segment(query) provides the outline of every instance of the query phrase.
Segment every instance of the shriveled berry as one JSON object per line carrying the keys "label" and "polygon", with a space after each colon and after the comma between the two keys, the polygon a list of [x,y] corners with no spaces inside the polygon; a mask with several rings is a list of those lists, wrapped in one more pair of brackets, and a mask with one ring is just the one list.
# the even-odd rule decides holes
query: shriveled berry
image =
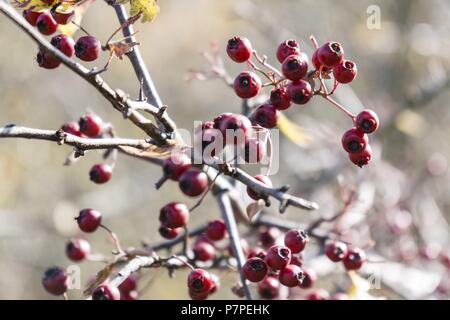
{"label": "shriveled berry", "polygon": [[366,165],[368,165],[369,161],[371,160],[372,154],[372,150],[369,144],[365,147],[367,148],[361,152],[357,153],[349,153],[349,159],[356,165],[361,168]]}
{"label": "shriveled berry", "polygon": [[110,285],[104,284],[103,284],[99,286],[92,292],[92,300],[120,300],[120,292],[118,288]]}
{"label": "shriveled berry", "polygon": [[[272,187],[272,183],[269,177],[262,175],[258,175],[254,177],[254,178],[262,183],[268,187]],[[247,193],[251,199],[258,200],[263,198],[264,196],[255,191],[249,187],[247,187]]]}
{"label": "shriveled berry", "polygon": [[72,11],[64,12],[51,11],[51,13],[54,19],[57,23],[61,25],[65,25],[69,23],[71,21],[75,14],[75,12],[73,9]]}
{"label": "shriveled berry", "polygon": [[244,147],[244,151],[243,158],[246,163],[250,163],[253,164],[258,163],[261,161],[265,154],[265,147],[264,143],[260,140],[255,138],[251,138],[245,143]]}
{"label": "shriveled berry", "polygon": [[266,299],[274,299],[278,297],[279,293],[280,283],[278,279],[272,276],[267,276],[263,281],[259,283],[258,288],[258,292],[261,298]]}
{"label": "shriveled berry", "polygon": [[64,124],[61,128],[64,132],[80,137],[82,136],[82,134],[80,130],[78,122],[72,121],[73,122],[68,122]]}
{"label": "shriveled berry", "polygon": [[39,51],[36,58],[37,61],[39,66],[46,69],[54,69],[58,67],[61,63],[61,62],[58,58],[48,51],[44,50]]}
{"label": "shriveled berry", "polygon": [[324,66],[330,68],[334,67],[343,61],[344,57],[344,50],[341,44],[337,42],[328,42],[319,48],[317,53],[317,57],[320,63]]}
{"label": "shriveled berry", "polygon": [[195,197],[201,195],[208,187],[208,176],[204,172],[197,169],[191,168],[182,174],[179,179],[179,186],[182,192],[186,195],[191,197]]}
{"label": "shriveled berry", "polygon": [[102,218],[102,214],[100,212],[87,208],[89,209],[84,209],[80,211],[79,216],[75,218],[81,230],[88,233],[92,233],[93,232],[100,226]]}
{"label": "shriveled berry", "polygon": [[331,261],[336,262],[342,261],[346,256],[347,254],[347,246],[344,242],[332,240],[330,240],[326,242],[325,247],[325,253],[326,255]]}
{"label": "shriveled berry", "polygon": [[288,94],[287,89],[286,87],[280,87],[272,90],[270,94],[270,104],[272,104],[276,109],[280,110],[284,110],[288,109],[291,105],[291,100]]}
{"label": "shriveled berry", "polygon": [[291,252],[289,248],[288,247],[275,245],[270,248],[267,252],[266,261],[267,265],[274,270],[280,270],[284,268],[290,263],[291,257]]}
{"label": "shriveled berry", "polygon": [[50,293],[54,295],[62,295],[67,291],[69,283],[69,278],[65,271],[58,267],[53,267],[46,270],[43,276],[42,280],[42,284],[46,290]]}
{"label": "shriveled berry", "polygon": [[95,36],[86,36],[80,37],[77,41],[75,45],[75,55],[80,59],[87,62],[96,60],[99,56],[101,52],[101,43]]}
{"label": "shriveled berry", "polygon": [[302,269],[296,265],[291,264],[280,270],[279,277],[279,279],[280,283],[288,287],[294,287],[299,286],[302,282],[304,277]]}
{"label": "shriveled berry", "polygon": [[291,55],[284,60],[281,70],[284,77],[292,81],[297,81],[304,78],[308,71],[308,62],[305,55]]}
{"label": "shriveled berry", "polygon": [[89,242],[85,240],[80,238],[75,238],[77,239],[72,239],[67,243],[66,248],[66,254],[69,259],[73,261],[80,261],[84,259],[89,255],[91,248]]}
{"label": "shriveled berry", "polygon": [[194,245],[193,251],[195,259],[204,262],[209,261],[214,259],[216,254],[216,251],[214,246],[207,242],[200,242]]}
{"label": "shriveled berry", "polygon": [[304,80],[300,80],[298,81],[289,83],[287,87],[287,93],[290,99],[293,103],[302,105],[308,103],[313,96],[313,92],[310,83]]}
{"label": "shriveled berry", "polygon": [[165,176],[171,180],[178,181],[179,177],[191,167],[191,161],[189,157],[183,153],[178,153],[172,155],[163,161],[163,171]]}
{"label": "shriveled berry", "polygon": [[238,36],[234,36],[236,37],[231,38],[228,42],[226,50],[229,57],[234,61],[238,63],[241,63],[245,62],[250,59],[252,52],[252,46],[250,42],[247,38]]}
{"label": "shriveled berry", "polygon": [[162,237],[169,240],[172,239],[176,238],[180,233],[182,229],[183,228],[169,228],[164,226],[160,226],[160,227],[158,230],[158,231]]}
{"label": "shriveled berry", "polygon": [[273,105],[269,104],[263,104],[256,109],[250,117],[251,120],[254,125],[260,125],[260,126],[268,129],[275,128],[277,125],[280,114],[280,113]]}
{"label": "shriveled berry", "polygon": [[56,32],[58,27],[58,23],[55,21],[50,12],[46,11],[45,11],[37,18],[36,22],[36,26],[37,28],[40,32],[41,33],[45,35],[50,35]]}
{"label": "shriveled berry", "polygon": [[208,238],[214,241],[218,241],[224,239],[227,233],[226,225],[225,224],[223,220],[215,220],[208,222],[208,224],[206,230],[206,234]]}
{"label": "shriveled berry", "polygon": [[83,116],[79,119],[79,123],[80,131],[84,134],[89,137],[94,138],[102,134],[103,130],[103,122],[101,118],[97,115],[93,113],[87,113],[87,114]]}
{"label": "shriveled berry", "polygon": [[344,133],[341,140],[342,144],[342,145],[345,151],[349,153],[359,153],[365,150],[369,142],[368,137],[364,132],[357,128],[353,128]]}
{"label": "shriveled berry", "polygon": [[343,261],[344,265],[347,270],[356,270],[360,269],[366,260],[366,256],[364,251],[361,249],[356,247],[352,247],[348,249],[348,252],[346,256]]}
{"label": "shriveled berry", "polygon": [[317,276],[315,271],[309,268],[302,268],[304,277],[302,283],[298,286],[303,289],[308,289],[312,287],[317,280]]}
{"label": "shriveled berry", "polygon": [[104,163],[101,163],[94,165],[91,169],[89,173],[90,180],[95,183],[98,184],[102,184],[106,183],[111,179],[112,175],[112,167],[109,165]]}
{"label": "shriveled berry", "polygon": [[299,55],[300,53],[300,47],[296,40],[290,39],[281,43],[278,47],[276,52],[276,56],[279,62],[282,63],[284,62],[286,58],[292,55]]}
{"label": "shriveled berry", "polygon": [[348,60],[344,60],[333,68],[333,74],[336,81],[343,84],[346,84],[351,82],[356,78],[357,74],[357,68],[356,64],[352,61]]}
{"label": "shriveled berry", "polygon": [[187,283],[188,287],[191,292],[198,293],[208,293],[214,285],[214,282],[210,274],[210,273],[203,269],[197,269],[199,268],[192,270],[188,276]]}
{"label": "shriveled berry", "polygon": [[268,268],[266,264],[261,258],[254,257],[249,259],[248,259],[244,265],[243,266],[243,271],[244,275],[249,281],[254,282],[258,282],[262,281],[265,277],[268,271]]}
{"label": "shriveled berry", "polygon": [[285,245],[290,249],[292,253],[298,253],[302,252],[305,248],[309,241],[309,238],[307,234],[304,230],[296,229],[292,229],[287,232],[285,236],[284,241]]}
{"label": "shriveled berry", "polygon": [[54,36],[51,40],[51,44],[67,56],[72,57],[75,51],[74,47],[75,43],[73,39],[70,37],[64,34],[60,34],[56,36]]}
{"label": "shriveled berry", "polygon": [[39,17],[43,12],[38,12],[30,10],[32,9],[28,9],[23,11],[23,16],[27,21],[29,23],[33,26],[36,26],[37,20]]}
{"label": "shriveled berry", "polygon": [[223,136],[228,143],[239,144],[243,144],[250,138],[252,131],[252,124],[250,120],[246,116],[239,114],[232,114],[223,119],[220,123],[219,130],[221,131]]}
{"label": "shriveled berry", "polygon": [[188,207],[184,204],[179,202],[172,202],[167,204],[161,208],[160,213],[159,219],[162,225],[169,228],[179,228],[184,226],[188,223],[189,217],[189,211]]}
{"label": "shriveled berry", "polygon": [[358,128],[365,133],[369,134],[374,132],[378,128],[379,124],[379,119],[377,115],[374,111],[367,109],[365,109],[358,114],[356,118],[356,124],[357,128]]}
{"label": "shriveled berry", "polygon": [[234,90],[237,96],[243,99],[246,99],[254,97],[258,94],[262,86],[262,83],[259,77],[255,73],[248,71],[242,71],[236,78],[234,82]]}

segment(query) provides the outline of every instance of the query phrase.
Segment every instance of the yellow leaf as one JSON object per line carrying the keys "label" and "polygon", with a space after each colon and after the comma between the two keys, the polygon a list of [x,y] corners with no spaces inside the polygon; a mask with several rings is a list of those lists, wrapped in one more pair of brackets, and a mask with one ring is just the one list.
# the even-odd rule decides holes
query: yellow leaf
{"label": "yellow leaf", "polygon": [[157,4],[157,0],[131,0],[130,5],[130,16],[134,16],[140,13],[141,11],[142,15],[142,19],[141,22],[151,22],[156,16],[159,12],[159,7]]}
{"label": "yellow leaf", "polygon": [[[74,16],[72,19],[73,23],[69,23],[65,25],[59,25],[58,29],[62,33],[66,35],[71,37],[75,34],[78,29],[78,25],[81,25],[81,22],[83,17],[85,13],[94,1],[95,0],[88,0],[86,1],[85,1],[81,4],[76,6],[74,10],[75,12]],[[60,12],[66,12],[70,11],[73,7],[73,5],[71,6],[65,3],[60,6],[59,6],[57,11]]]}
{"label": "yellow leaf", "polygon": [[284,134],[289,140],[298,145],[303,147],[307,145],[311,142],[311,138],[306,134],[304,129],[288,119],[287,117],[280,113],[280,117],[278,122],[278,126],[282,134]]}
{"label": "yellow leaf", "polygon": [[22,10],[26,10],[31,8],[35,11],[40,11],[46,9],[52,8],[54,5],[58,0],[48,1],[44,2],[43,0],[12,0],[11,3],[16,9]]}

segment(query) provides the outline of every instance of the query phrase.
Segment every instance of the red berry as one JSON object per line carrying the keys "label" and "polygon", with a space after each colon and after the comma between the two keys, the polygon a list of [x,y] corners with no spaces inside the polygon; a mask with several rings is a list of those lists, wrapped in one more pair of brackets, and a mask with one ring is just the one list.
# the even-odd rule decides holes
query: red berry
{"label": "red berry", "polygon": [[63,269],[56,267],[52,267],[45,271],[42,279],[42,283],[45,289],[50,293],[54,295],[62,295],[67,291],[69,283],[69,277]]}
{"label": "red berry", "polygon": [[265,146],[263,142],[258,139],[251,138],[245,143],[244,148],[244,153],[243,158],[246,163],[250,163],[253,164],[258,163],[261,161],[265,154]]}
{"label": "red berry", "polygon": [[277,49],[276,56],[279,62],[282,63],[284,62],[286,58],[292,55],[299,55],[300,53],[300,47],[298,43],[294,40],[290,39],[283,42],[279,45]]}
{"label": "red berry", "polygon": [[304,277],[302,282],[299,286],[303,289],[308,289],[312,287],[317,280],[317,276],[314,270],[308,268],[304,268],[303,271],[303,273]]}
{"label": "red berry", "polygon": [[99,163],[101,164],[97,164],[92,167],[89,173],[90,180],[95,183],[98,184],[103,184],[107,182],[111,179],[112,175],[112,168],[110,165],[103,163]]}
{"label": "red berry", "polygon": [[220,122],[219,130],[222,132],[223,137],[225,137],[228,143],[240,144],[244,144],[248,140],[251,135],[252,131],[252,124],[250,120],[246,116],[239,114],[230,114]]}
{"label": "red berry", "polygon": [[284,240],[285,245],[290,249],[292,253],[299,253],[304,250],[309,241],[309,238],[307,234],[304,230],[296,229],[292,229],[286,233]]}
{"label": "red berry", "polygon": [[79,123],[80,131],[84,134],[89,137],[94,138],[102,134],[103,130],[103,122],[101,118],[97,115],[92,113],[88,113],[79,119]]}
{"label": "red berry", "polygon": [[281,235],[281,233],[279,229],[275,227],[269,227],[271,228],[266,228],[266,229],[259,233],[258,239],[262,246],[266,248],[268,248],[272,246],[276,243],[277,238]]}
{"label": "red berry", "polygon": [[197,292],[189,290],[189,295],[191,299],[196,301],[205,300],[208,298],[209,294],[209,292]]}
{"label": "red berry", "polygon": [[325,253],[326,255],[331,261],[336,262],[342,261],[346,256],[347,254],[347,246],[344,242],[331,240],[325,244]]}
{"label": "red berry", "polygon": [[371,145],[367,145],[365,150],[361,151],[363,152],[355,153],[351,153],[349,154],[349,158],[353,163],[361,168],[366,165],[368,165],[369,161],[371,160],[372,154],[372,150],[370,146]]}
{"label": "red berry", "polygon": [[263,104],[256,109],[254,113],[250,116],[253,124],[255,125],[259,125],[263,127],[268,129],[275,128],[277,125],[280,114],[280,113],[273,105],[269,104]]}
{"label": "red berry", "polygon": [[289,248],[288,247],[275,245],[276,246],[273,246],[267,251],[266,262],[270,268],[271,267],[274,270],[280,270],[284,268],[290,263],[291,257],[291,252]]}
{"label": "red berry", "polygon": [[286,58],[283,63],[281,70],[284,77],[292,81],[297,81],[304,78],[308,71],[308,62],[305,55],[293,55]]}
{"label": "red berry", "polygon": [[276,88],[271,91],[270,96],[270,104],[272,104],[276,109],[280,110],[284,110],[288,109],[291,105],[291,101],[289,96],[287,92],[287,88],[285,87],[279,87],[281,88]]}
{"label": "red berry", "polygon": [[300,80],[298,81],[289,83],[287,87],[287,93],[290,99],[293,103],[302,105],[308,103],[309,101],[313,96],[313,92],[310,83],[304,80]]}
{"label": "red berry", "polygon": [[58,23],[55,21],[50,12],[46,11],[47,12],[42,12],[42,14],[37,18],[36,22],[36,26],[39,31],[43,34],[46,35],[50,35],[56,32],[58,27]]}
{"label": "red berry", "polygon": [[182,229],[180,228],[170,228],[163,226],[161,226],[158,230],[160,234],[163,238],[168,239],[168,240],[176,238],[178,236]]}
{"label": "red berry", "polygon": [[80,59],[84,61],[92,61],[96,60],[99,56],[101,52],[101,44],[98,39],[93,36],[83,36],[78,39],[75,45],[75,55]]}
{"label": "red berry", "polygon": [[188,276],[187,283],[189,290],[194,293],[208,293],[214,285],[214,282],[210,274],[206,270],[202,269],[193,269]]}
{"label": "red berry", "polygon": [[39,17],[43,12],[37,12],[33,11],[30,9],[23,11],[23,16],[32,26],[36,26],[37,20]]}
{"label": "red berry", "polygon": [[277,278],[276,278],[272,276],[267,276],[263,281],[259,283],[258,287],[258,291],[261,298],[266,299],[274,299],[279,296],[279,291],[280,283]]}
{"label": "red berry", "polygon": [[356,270],[361,268],[364,263],[366,259],[366,257],[365,252],[361,249],[356,247],[352,247],[348,249],[348,252],[346,256],[343,260],[344,265],[347,270]]}
{"label": "red berry", "polygon": [[247,255],[247,259],[249,259],[255,257],[265,260],[267,254],[265,250],[261,248],[257,247],[253,247],[249,249],[249,253]]}
{"label": "red berry", "polygon": [[378,128],[379,124],[379,119],[377,115],[374,111],[367,109],[365,109],[358,114],[356,118],[356,125],[359,129],[365,133],[369,134],[374,132]]}
{"label": "red berry", "polygon": [[69,23],[71,21],[75,14],[75,12],[73,9],[72,11],[66,12],[62,12],[52,11],[51,13],[54,19],[58,24],[65,25]]}
{"label": "red berry", "polygon": [[179,177],[186,171],[191,167],[191,162],[190,158],[186,155],[182,153],[177,153],[164,160],[163,165],[163,171],[165,176],[171,180],[178,181]]}
{"label": "red berry", "polygon": [[209,294],[212,294],[216,292],[220,289],[220,278],[216,275],[211,273],[210,275],[213,281],[214,286],[210,289]]}
{"label": "red berry", "polygon": [[443,252],[442,254],[441,252],[440,258],[440,262],[446,267],[450,269],[450,252]]}
{"label": "red berry", "polygon": [[279,274],[279,279],[280,283],[288,287],[294,287],[299,286],[302,282],[304,277],[303,272],[297,265],[287,265],[285,268],[281,269],[281,270]]}
{"label": "red berry", "polygon": [[227,231],[226,226],[223,220],[214,220],[209,222],[206,229],[206,233],[209,239],[216,241],[223,240],[226,235]]}
{"label": "red berry", "polygon": [[139,296],[139,292],[136,290],[131,290],[133,291],[124,292],[120,292],[120,300],[132,301],[137,300]]}
{"label": "red berry", "polygon": [[341,44],[337,42],[326,42],[323,46],[319,48],[317,53],[317,57],[320,63],[324,66],[330,68],[334,67],[343,61],[344,57],[344,50]]}
{"label": "red berry", "polygon": [[220,129],[221,124],[229,118],[235,115],[234,113],[223,113],[213,119],[213,128],[216,129]]}
{"label": "red berry", "polygon": [[262,83],[259,77],[255,73],[248,71],[242,71],[236,78],[234,82],[234,90],[237,96],[243,99],[246,99],[254,97],[258,94],[262,86]]}
{"label": "red berry", "polygon": [[344,133],[341,140],[342,144],[342,145],[345,151],[349,153],[359,153],[365,150],[369,142],[368,137],[365,133],[357,128],[353,128]]}
{"label": "red berry", "polygon": [[74,47],[75,43],[73,39],[64,34],[59,34],[61,35],[54,36],[51,40],[51,44],[67,56],[72,57],[75,51]]}
{"label": "red berry", "polygon": [[170,228],[179,228],[184,226],[188,223],[189,217],[189,209],[185,204],[177,202],[171,202],[161,208],[160,213],[159,219],[163,226]]}
{"label": "red berry", "polygon": [[198,242],[200,243],[196,243],[193,249],[195,259],[201,261],[206,262],[214,259],[216,254],[216,251],[214,246],[207,242]]}
{"label": "red berry", "polygon": [[69,122],[64,124],[61,128],[65,133],[71,134],[76,136],[81,137],[82,135],[81,131],[80,131],[78,122],[76,122],[72,121],[74,122]]}
{"label": "red berry", "polygon": [[336,81],[343,84],[346,84],[351,82],[356,78],[357,74],[357,68],[356,64],[352,61],[348,60],[344,60],[333,68],[333,74]]}
{"label": "red berry", "polygon": [[69,259],[73,261],[80,261],[86,258],[86,257],[90,252],[91,247],[90,246],[89,242],[83,239],[79,238],[75,239],[73,239],[68,242],[66,246],[66,254]]}
{"label": "red berry", "polygon": [[229,57],[234,61],[238,63],[242,63],[245,62],[250,59],[252,52],[252,46],[249,40],[246,38],[238,36],[236,36],[228,40],[227,48],[226,50]]}
{"label": "red berry", "polygon": [[102,214],[99,212],[92,209],[84,209],[80,211],[79,215],[76,219],[80,229],[85,232],[90,233],[94,232],[100,225],[101,223],[102,218]]}
{"label": "red berry", "polygon": [[208,176],[204,172],[197,169],[189,169],[180,176],[179,181],[179,186],[182,192],[186,195],[191,197],[195,197],[201,195],[208,187]]}
{"label": "red berry", "polygon": [[249,259],[248,259],[244,265],[243,266],[243,271],[245,278],[252,282],[258,282],[262,281],[265,277],[268,271],[268,268],[266,264],[261,258],[254,257]]}
{"label": "red berry", "polygon": [[36,58],[39,66],[46,69],[54,69],[58,67],[61,63],[61,61],[55,56],[51,53],[45,50],[41,50],[43,51],[39,51]]}
{"label": "red berry", "polygon": [[303,262],[303,258],[299,255],[292,255],[290,263],[291,264],[298,265],[296,266],[302,267],[304,263]]}
{"label": "red berry", "polygon": [[[262,183],[268,187],[272,187],[272,183],[269,177],[262,175],[258,175],[254,177],[254,178]],[[258,200],[263,198],[264,196],[253,190],[249,187],[247,187],[247,193],[251,199]]]}
{"label": "red berry", "polygon": [[92,292],[92,300],[120,300],[121,297],[119,289],[116,287],[105,284],[103,284],[99,286]]}
{"label": "red berry", "polygon": [[327,291],[320,289],[309,294],[307,298],[309,300],[325,300],[329,299],[329,294]]}
{"label": "red berry", "polygon": [[118,288],[121,294],[128,293],[137,289],[137,280],[136,276],[132,275],[129,275],[118,287]]}
{"label": "red berry", "polygon": [[312,62],[314,66],[317,71],[322,67],[322,72],[327,72],[331,70],[331,68],[325,67],[321,64],[318,58],[318,52],[320,48],[315,50],[312,56]]}

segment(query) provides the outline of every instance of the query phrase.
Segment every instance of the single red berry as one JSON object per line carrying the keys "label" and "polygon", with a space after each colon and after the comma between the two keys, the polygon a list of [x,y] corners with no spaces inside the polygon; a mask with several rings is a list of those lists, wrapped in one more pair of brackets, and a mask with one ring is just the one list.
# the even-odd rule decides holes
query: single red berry
{"label": "single red berry", "polygon": [[84,209],[80,211],[79,215],[76,219],[80,229],[85,232],[90,233],[94,232],[100,225],[101,223],[102,218],[102,214],[99,212],[92,209]]}
{"label": "single red berry", "polygon": [[369,134],[374,132],[378,128],[379,124],[379,119],[377,115],[374,111],[367,109],[365,109],[358,114],[356,118],[356,125],[359,129],[365,133]]}
{"label": "single red berry", "polygon": [[343,84],[346,84],[351,82],[356,78],[357,74],[357,68],[356,64],[352,61],[348,60],[344,60],[333,68],[333,74],[336,81]]}
{"label": "single red berry", "polygon": [[255,257],[265,260],[267,254],[265,250],[259,247],[253,247],[251,248],[250,248],[248,253],[247,255],[247,259],[249,259]]}
{"label": "single red berry", "polygon": [[304,80],[300,80],[298,81],[289,83],[287,87],[287,93],[290,99],[293,103],[302,105],[308,103],[313,96],[313,92],[310,83]]}
{"label": "single red berry", "polygon": [[364,132],[357,128],[352,128],[344,133],[341,140],[344,150],[348,152],[349,153],[359,153],[365,150],[369,142],[368,137]]}
{"label": "single red berry", "polygon": [[208,224],[206,230],[206,234],[208,238],[214,241],[218,241],[224,239],[227,233],[226,225],[225,224],[223,220],[215,220],[208,222]]}
{"label": "single red berry", "polygon": [[291,105],[291,101],[289,96],[287,92],[287,88],[285,87],[278,87],[280,88],[275,88],[271,91],[270,96],[270,104],[272,104],[276,109],[280,110],[284,110],[288,109]]}
{"label": "single red berry", "polygon": [[246,116],[239,114],[230,114],[220,122],[219,130],[221,131],[223,136],[228,143],[239,144],[243,144],[250,138],[252,131],[252,124],[250,120]]}
{"label": "single red berry", "polygon": [[96,37],[92,36],[83,36],[78,39],[75,45],[75,55],[80,59],[84,61],[92,61],[96,60],[99,56],[101,52],[101,43]]}
{"label": "single red berry", "polygon": [[326,67],[321,64],[318,58],[318,52],[320,48],[315,50],[312,56],[312,62],[314,66],[317,71],[322,67],[322,72],[327,72],[333,70],[330,68]]}
{"label": "single red berry", "polygon": [[118,287],[118,288],[121,294],[128,293],[137,289],[137,277],[134,275],[129,275]]}
{"label": "single red berry", "polygon": [[92,292],[92,300],[120,300],[121,297],[120,292],[118,288],[110,285],[104,284],[103,284],[99,286]]}
{"label": "single red berry", "polygon": [[254,97],[258,94],[262,86],[262,83],[259,77],[255,73],[248,71],[242,71],[236,78],[234,82],[234,90],[237,96],[243,99],[246,99]]}
{"label": "single red berry", "polygon": [[323,46],[319,48],[317,53],[317,57],[320,63],[324,66],[330,68],[334,67],[343,61],[344,57],[344,50],[341,44],[337,42],[326,42]]}
{"label": "single red berry", "polygon": [[101,163],[94,165],[91,169],[89,173],[90,180],[95,183],[98,184],[102,184],[106,183],[111,179],[112,175],[112,167],[109,165],[104,163]]}
{"label": "single red berry", "polygon": [[[268,187],[272,187],[272,183],[269,177],[262,175],[258,175],[254,177],[254,178],[262,183]],[[258,200],[263,198],[264,196],[255,191],[249,187],[247,187],[247,193],[251,199]]]}
{"label": "single red berry", "polygon": [[290,249],[292,253],[299,253],[304,250],[309,241],[309,238],[307,234],[304,230],[296,229],[292,229],[287,232],[285,236],[284,241],[285,245]]}
{"label": "single red berry", "polygon": [[189,209],[185,204],[177,202],[170,202],[161,208],[160,212],[159,219],[163,226],[170,228],[179,228],[184,226],[188,223],[189,217]]}
{"label": "single red berry", "polygon": [[51,13],[54,19],[57,23],[61,25],[65,25],[69,23],[71,21],[75,14],[75,11],[74,10],[67,12],[63,12],[51,11]]}
{"label": "single red berry", "polygon": [[260,125],[260,126],[268,129],[275,128],[277,125],[280,114],[280,113],[273,105],[269,104],[263,104],[256,109],[250,117],[254,125]]}
{"label": "single red berry", "polygon": [[356,247],[352,247],[348,249],[348,252],[346,256],[343,260],[344,265],[347,270],[356,270],[360,269],[366,260],[366,256],[364,251],[361,249]]}
{"label": "single red berry", "polygon": [[275,245],[275,246],[270,247],[267,252],[266,261],[269,267],[270,267],[274,270],[280,270],[284,268],[290,263],[291,257],[291,252],[289,248],[284,246]]}
{"label": "single red berry", "polygon": [[236,114],[232,113],[223,113],[213,119],[213,128],[216,129],[220,129],[221,124],[229,118],[234,116]]}
{"label": "single red berry", "polygon": [[331,261],[336,262],[342,261],[346,256],[347,254],[347,246],[344,242],[338,241],[330,240],[326,242],[325,247],[325,253],[326,255]]}
{"label": "single red berry", "polygon": [[208,187],[209,182],[208,181],[208,176],[204,172],[197,169],[189,169],[180,176],[179,181],[179,186],[182,192],[186,195],[191,197],[195,197],[201,195]]}
{"label": "single red berry", "polygon": [[208,293],[214,285],[214,282],[210,274],[210,273],[203,269],[193,269],[188,276],[187,283],[188,287],[191,292],[198,293]]}
{"label": "single red berry", "polygon": [[258,282],[262,281],[265,277],[268,271],[268,268],[266,264],[262,259],[255,257],[248,259],[244,265],[243,266],[243,272],[246,279],[252,282]]}
{"label": "single red berry", "polygon": [[39,12],[33,11],[30,9],[23,11],[23,16],[32,26],[36,26],[37,20],[39,17],[43,12]]}
{"label": "single red berry", "polygon": [[444,252],[442,253],[441,253],[440,257],[440,261],[446,268],[450,269],[450,252]]}
{"label": "single red berry", "polygon": [[292,255],[291,259],[290,264],[296,265],[300,267],[302,267],[304,263],[303,260],[302,256],[300,255]]}
{"label": "single red berry", "polygon": [[72,121],[74,122],[68,122],[64,124],[61,128],[64,132],[70,134],[80,137],[82,136],[82,134],[80,130],[78,122]]}
{"label": "single red berry", "polygon": [[203,233],[199,235],[195,238],[195,240],[194,245],[198,243],[205,242],[206,242],[214,246],[214,242],[205,234],[207,233]]}
{"label": "single red berry", "polygon": [[280,270],[279,276],[279,280],[282,285],[289,287],[294,287],[299,286],[302,282],[304,277],[302,269],[296,265],[287,265],[286,267]]}
{"label": "single red berry", "polygon": [[177,153],[164,160],[163,165],[163,171],[165,176],[171,180],[178,181],[179,177],[191,167],[191,161],[189,157],[183,153]]}
{"label": "single red berry", "polygon": [[349,153],[349,158],[353,163],[361,168],[366,165],[368,165],[369,161],[371,160],[372,154],[372,150],[369,144],[365,147],[367,148],[361,152],[357,153]]}
{"label": "single red berry", "polygon": [[245,62],[250,59],[252,52],[252,46],[249,40],[246,38],[238,36],[234,36],[236,37],[231,38],[228,42],[226,50],[229,57],[234,61],[238,63],[242,63]]}
{"label": "single red berry", "polygon": [[310,293],[307,298],[309,300],[326,300],[330,297],[328,292],[322,289],[319,289],[315,291]]}
{"label": "single red berry", "polygon": [[307,268],[302,268],[304,277],[302,283],[298,286],[303,289],[308,289],[312,287],[317,280],[317,276],[315,271],[311,269]]}
{"label": "single red berry", "polygon": [[207,242],[198,242],[200,243],[196,243],[193,249],[194,256],[196,260],[202,261],[204,262],[209,261],[214,259],[216,255],[216,251],[214,246]]}
{"label": "single red berry", "polygon": [[206,300],[208,298],[209,294],[209,292],[197,292],[190,290],[188,292],[191,299],[197,301]]}
{"label": "single red berry", "polygon": [[276,241],[280,236],[281,232],[278,228],[274,227],[270,227],[261,231],[258,236],[259,243],[265,248],[268,248],[274,245],[275,245]]}
{"label": "single red berry", "polygon": [[36,26],[39,31],[43,34],[46,35],[50,35],[56,32],[58,27],[58,23],[55,21],[50,12],[46,11],[45,11],[37,18],[36,22]]}
{"label": "single red berry", "polygon": [[280,283],[277,278],[276,278],[272,276],[267,276],[263,281],[259,283],[258,288],[258,292],[261,298],[266,299],[274,299],[278,297],[279,293]]}
{"label": "single red berry", "polygon": [[162,237],[169,240],[172,239],[176,238],[178,236],[182,229],[180,228],[169,228],[164,226],[160,226],[160,227],[158,230],[158,231]]}
{"label": "single red berry", "polygon": [[51,40],[51,44],[67,56],[72,57],[75,51],[74,47],[75,43],[73,39],[70,37],[64,34],[60,34],[56,36],[54,36]]}
{"label": "single red berry", "polygon": [[36,59],[38,63],[39,66],[46,69],[54,69],[58,67],[61,63],[61,61],[55,56],[51,53],[45,50],[42,50],[38,52]]}
{"label": "single red berry", "polygon": [[68,258],[73,261],[80,261],[84,259],[89,255],[91,248],[89,242],[85,240],[80,238],[75,238],[77,239],[72,239],[67,243],[65,252]]}
{"label": "single red berry", "polygon": [[210,275],[213,281],[213,287],[210,289],[209,294],[212,294],[216,292],[220,289],[220,279],[217,275],[210,273]]}
{"label": "single red berry", "polygon": [[120,300],[133,301],[138,299],[139,297],[139,292],[136,290],[131,290],[133,291],[124,292],[120,292]]}
{"label": "single red berry", "polygon": [[260,140],[255,138],[250,138],[245,144],[243,150],[244,151],[243,158],[246,163],[255,164],[260,162],[264,156],[265,154],[265,147],[264,143]]}
{"label": "single red berry", "polygon": [[46,270],[43,276],[42,280],[42,284],[46,290],[50,293],[54,295],[62,295],[67,291],[69,283],[69,278],[65,271],[58,267],[53,267]]}
{"label": "single red berry", "polygon": [[281,43],[278,47],[276,52],[276,56],[279,62],[282,63],[284,62],[286,58],[292,55],[300,55],[300,47],[298,43],[294,40],[292,38]]}
{"label": "single red berry", "polygon": [[87,113],[87,114],[83,116],[79,119],[79,123],[80,131],[84,134],[89,137],[94,138],[102,134],[103,130],[103,122],[101,118],[97,115],[92,113]]}
{"label": "single red berry", "polygon": [[293,55],[286,58],[283,63],[281,70],[284,77],[292,81],[297,81],[304,78],[308,71],[308,62],[305,55]]}

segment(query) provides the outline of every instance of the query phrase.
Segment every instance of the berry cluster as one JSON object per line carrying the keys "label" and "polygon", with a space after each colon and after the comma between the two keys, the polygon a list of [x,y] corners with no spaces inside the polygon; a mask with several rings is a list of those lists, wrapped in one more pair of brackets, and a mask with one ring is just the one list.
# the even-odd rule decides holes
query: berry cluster
{"label": "berry cluster", "polygon": [[344,265],[347,270],[357,270],[361,268],[366,261],[366,257],[365,252],[361,249],[357,247],[348,246],[344,242],[331,240],[325,244],[325,254],[330,260],[334,262],[338,262],[342,261]]}
{"label": "berry cluster", "polygon": [[[354,123],[354,128],[345,133],[342,139],[343,148],[349,153],[350,160],[360,167],[367,165],[371,157],[371,149],[368,143],[367,134],[373,132],[378,128],[379,122],[377,115],[371,110],[364,110],[356,116],[335,101],[331,97],[340,84],[348,84],[356,78],[357,72],[357,66],[353,61],[345,59],[344,50],[340,43],[331,41],[319,47],[312,36],[311,40],[316,48],[311,59],[313,69],[310,69],[307,55],[302,51],[297,41],[290,39],[281,43],[276,50],[276,58],[281,64],[281,71],[268,64],[265,57],[261,58],[253,48],[249,40],[243,37],[235,36],[227,42],[227,53],[231,60],[238,63],[246,63],[254,71],[243,71],[235,78],[233,86],[237,96],[243,99],[248,99],[257,96],[263,87],[272,86],[268,102],[261,105],[249,116],[253,124],[269,129],[276,127],[279,117],[279,112],[290,108],[292,104],[302,105],[306,104],[316,95],[321,96],[349,115]],[[332,91],[328,92],[324,78],[334,78],[334,86]],[[252,56],[264,67],[270,71],[265,71],[259,67],[251,60]],[[263,84],[256,72],[268,79],[268,83]],[[317,89],[317,81],[321,87]]]}

